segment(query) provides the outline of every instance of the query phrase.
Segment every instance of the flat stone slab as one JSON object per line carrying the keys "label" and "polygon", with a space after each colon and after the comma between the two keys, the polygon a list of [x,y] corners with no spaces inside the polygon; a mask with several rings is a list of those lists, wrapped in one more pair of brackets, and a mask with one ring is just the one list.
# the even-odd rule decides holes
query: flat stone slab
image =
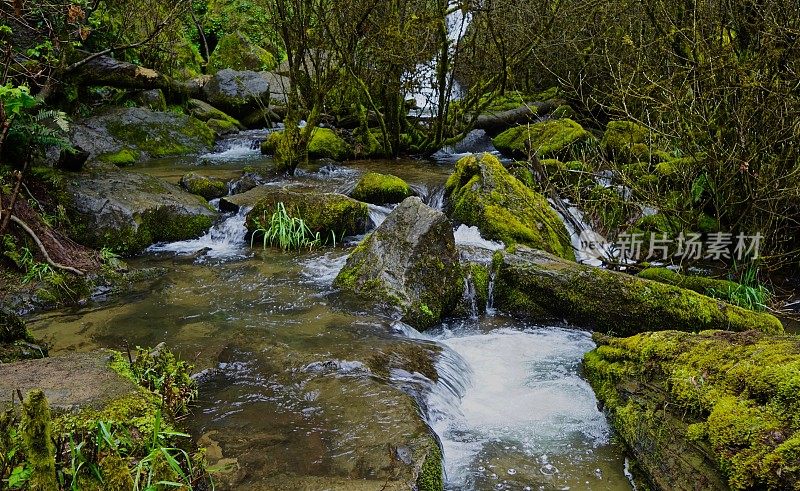
{"label": "flat stone slab", "polygon": [[[75,353],[34,360],[29,360],[0,365],[0,406],[10,404],[17,390],[24,395],[30,390],[38,388],[43,390],[52,409],[71,411],[88,407],[99,409],[112,400],[134,393],[139,389],[133,382],[121,376],[108,366],[111,356],[110,351],[95,351],[86,353]],[[16,394],[13,399],[19,404]]]}

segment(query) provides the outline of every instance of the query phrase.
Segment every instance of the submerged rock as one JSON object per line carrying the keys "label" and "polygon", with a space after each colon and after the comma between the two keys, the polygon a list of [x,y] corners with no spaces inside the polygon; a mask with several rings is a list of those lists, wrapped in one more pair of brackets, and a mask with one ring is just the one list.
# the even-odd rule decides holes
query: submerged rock
{"label": "submerged rock", "polygon": [[335,280],[335,286],[396,306],[401,310],[404,322],[421,329],[430,327],[453,311],[463,291],[463,279],[451,224],[444,214],[425,205],[419,198],[411,197],[402,202],[371,235],[364,239],[349,256],[346,264]]}
{"label": "submerged rock", "polygon": [[202,197],[185,192],[176,186],[152,176],[119,170],[72,174],[64,182],[65,208],[70,219],[72,236],[82,244],[97,248],[108,247],[121,254],[131,254],[139,252],[153,243],[183,240],[199,237],[211,226],[217,214]]}
{"label": "submerged rock", "polygon": [[697,334],[668,331],[642,334],[623,339],[594,334],[598,347],[584,357],[584,371],[618,434],[627,445],[655,488],[681,491],[743,489],[800,490],[800,400],[800,340],[795,336],[771,336],[756,332],[733,333],[716,331]]}
{"label": "submerged rock", "polygon": [[74,144],[89,153],[89,159],[117,165],[129,165],[149,158],[202,153],[210,151],[214,146],[216,135],[204,122],[189,116],[168,112],[158,112],[143,108],[112,108],[92,117],[76,122],[72,127],[72,140]]}
{"label": "submerged rock", "polygon": [[623,336],[648,331],[668,330],[695,331],[718,329],[737,331],[757,330],[769,333],[784,332],[780,321],[771,315],[749,311],[691,291],[625,274],[565,261],[550,254],[519,246],[514,251],[498,252],[495,259],[497,269],[494,300],[496,307],[507,312],[540,320],[566,321],[582,327]]}
{"label": "submerged rock", "polygon": [[554,158],[569,160],[579,156],[573,145],[592,140],[592,135],[576,122],[567,118],[563,119],[551,119],[528,125],[519,126],[508,130],[500,134],[493,139],[494,146],[504,155],[514,158],[527,158],[530,153],[534,152],[540,158]]}
{"label": "submerged rock", "polygon": [[206,200],[210,200],[223,197],[228,193],[227,182],[219,178],[203,176],[194,172],[190,172],[181,177],[180,184],[182,188],[193,194],[201,196]]}
{"label": "submerged rock", "polygon": [[[308,156],[312,159],[331,159],[337,161],[341,161],[345,160],[352,155],[352,149],[346,142],[331,129],[318,127],[313,130],[311,138],[308,144]],[[271,132],[262,144],[261,149],[262,154],[274,154],[283,135],[283,130]]]}
{"label": "submerged rock", "polygon": [[258,227],[257,221],[269,220],[279,203],[283,203],[290,216],[302,218],[312,233],[319,233],[323,241],[335,234],[337,242],[343,237],[363,233],[366,229],[369,213],[367,205],[344,195],[335,193],[299,192],[268,186],[260,186],[240,195],[225,198],[224,210],[244,206],[254,206],[246,217],[246,223],[249,233],[253,233]]}
{"label": "submerged rock", "polygon": [[459,161],[445,186],[448,213],[455,221],[478,227],[485,238],[502,241],[509,245],[519,243],[550,252],[566,259],[574,260],[574,254],[566,228],[544,197],[529,188],[509,173],[495,157],[489,154],[470,156]]}
{"label": "submerged rock", "polygon": [[374,172],[369,172],[360,179],[351,195],[355,199],[365,202],[378,205],[399,203],[414,194],[411,188],[405,181],[398,177]]}

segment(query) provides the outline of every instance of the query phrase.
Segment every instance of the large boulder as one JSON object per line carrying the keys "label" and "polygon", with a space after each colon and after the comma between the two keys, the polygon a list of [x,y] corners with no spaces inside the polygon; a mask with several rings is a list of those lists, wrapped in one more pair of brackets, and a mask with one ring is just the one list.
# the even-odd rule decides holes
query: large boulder
{"label": "large boulder", "polygon": [[[340,161],[345,160],[353,154],[352,148],[338,135],[332,129],[316,127],[313,131],[308,146],[308,156],[312,159],[321,159],[325,158]],[[261,146],[261,150],[262,154],[274,154],[284,133],[282,130],[271,132]]]}
{"label": "large boulder", "polygon": [[202,197],[185,192],[178,187],[152,176],[126,171],[96,171],[91,173],[73,174],[65,181],[63,192],[73,237],[83,244],[98,248],[107,247],[123,254],[134,254],[157,242],[185,240],[200,236],[211,226],[217,214]]}
{"label": "large boulder", "polygon": [[446,183],[445,194],[449,214],[456,221],[471,226],[477,226],[485,238],[502,241],[509,245],[519,243],[550,252],[566,259],[575,260],[569,235],[563,223],[544,197],[526,186],[508,172],[496,158],[488,153],[477,156],[465,157],[456,164],[455,170]]}
{"label": "large boulder", "polygon": [[695,334],[667,331],[642,334],[623,339],[594,334],[598,347],[585,356],[583,370],[620,437],[626,444],[655,489],[683,491],[744,489],[800,490],[800,338],[793,336],[772,336],[752,331],[741,333],[714,331]]}
{"label": "large boulder", "polygon": [[220,40],[209,58],[208,65],[210,71],[214,72],[228,68],[235,70],[267,71],[276,68],[277,63],[273,54],[263,48],[252,43],[246,35],[238,31],[223,36]]}
{"label": "large boulder", "polygon": [[649,129],[636,123],[629,121],[612,121],[608,123],[600,144],[602,149],[604,150],[609,158],[623,164],[644,161],[649,161],[651,133]]}
{"label": "large boulder", "polygon": [[402,202],[371,235],[362,241],[351,254],[335,281],[335,286],[399,307],[404,321],[420,329],[431,327],[454,309],[463,291],[463,279],[451,223],[444,214],[427,206],[418,197],[410,197]]}
{"label": "large boulder", "polygon": [[77,122],[72,127],[71,139],[75,145],[89,153],[89,159],[119,165],[128,165],[151,158],[202,153],[210,151],[214,146],[216,135],[205,123],[193,117],[171,112],[158,112],[143,108],[113,108]]}
{"label": "large boulder", "polygon": [[783,333],[782,323],[771,315],[743,309],[689,290],[621,273],[570,262],[547,253],[518,245],[513,251],[499,252],[495,256],[496,278],[494,293],[494,305],[505,312],[544,321],[563,321],[593,330],[625,336],[647,331],[676,330],[693,332],[710,329],[737,331],[757,330],[769,333]]}
{"label": "large boulder", "polygon": [[365,232],[369,214],[367,205],[342,194],[313,192],[293,191],[272,186],[260,186],[240,195],[226,198],[226,209],[231,209],[235,206],[253,206],[246,218],[246,225],[249,232],[253,233],[258,227],[259,222],[268,221],[277,208],[278,204],[282,203],[290,216],[302,218],[312,233],[319,233],[322,239],[326,240],[335,234],[337,242],[344,236],[357,235]]}
{"label": "large boulder", "polygon": [[355,199],[365,202],[378,205],[398,203],[413,195],[413,191],[407,183],[399,177],[373,172],[367,172],[358,182],[351,195]]}
{"label": "large boulder", "polygon": [[238,120],[230,116],[222,111],[203,101],[196,99],[190,99],[187,104],[188,108],[190,114],[200,120],[205,122],[209,127],[213,131],[219,136],[238,132],[238,130],[245,129],[245,126]]}
{"label": "large boulder", "polygon": [[223,69],[216,73],[203,87],[203,93],[207,102],[236,118],[242,118],[262,108],[267,108],[272,100],[285,104],[285,89],[288,85],[284,78],[269,72],[243,71],[238,71],[230,69]]}
{"label": "large boulder", "polygon": [[565,160],[571,160],[581,156],[577,148],[579,143],[591,141],[593,137],[579,123],[567,118],[562,119],[551,119],[527,125],[523,125],[512,128],[496,136],[493,140],[493,144],[500,152],[509,157],[516,158],[527,158],[530,153],[534,153],[540,158],[555,158]]}

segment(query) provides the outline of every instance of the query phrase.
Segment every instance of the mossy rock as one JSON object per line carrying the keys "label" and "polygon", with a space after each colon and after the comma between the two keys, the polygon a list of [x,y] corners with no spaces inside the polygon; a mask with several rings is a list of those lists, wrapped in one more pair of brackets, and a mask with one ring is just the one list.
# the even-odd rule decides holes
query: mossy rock
{"label": "mossy rock", "polygon": [[209,104],[203,101],[195,99],[190,99],[187,104],[189,114],[202,121],[206,122],[210,128],[219,134],[218,128],[230,128],[243,129],[245,128],[238,120]]}
{"label": "mossy rock", "polygon": [[738,333],[711,331],[694,334],[672,331],[641,334],[623,339],[594,334],[598,348],[585,355],[583,371],[609,416],[616,432],[629,448],[656,489],[699,490],[800,490],[800,339],[796,336],[768,335],[753,331]]}
{"label": "mossy rock", "polygon": [[738,283],[727,280],[723,280],[699,276],[684,275],[666,268],[656,267],[650,267],[639,272],[637,276],[662,283],[676,286],[694,291],[709,296],[715,297],[714,292],[726,292],[730,289],[735,289],[740,286]]}
{"label": "mossy rock", "polygon": [[79,242],[98,249],[107,247],[123,255],[138,253],[155,242],[167,242],[197,238],[210,228],[217,214],[202,197],[185,192],[178,187],[149,175],[120,170],[74,174],[59,181],[63,187],[53,190],[61,196],[69,218],[71,236]]}
{"label": "mossy rock", "polygon": [[[313,130],[308,146],[308,156],[312,159],[321,159],[326,158],[338,161],[343,161],[349,158],[352,154],[352,149],[346,142],[331,129],[318,127]],[[272,131],[261,145],[261,150],[262,154],[274,154],[285,131]]]}
{"label": "mossy rock", "polygon": [[277,62],[274,55],[263,48],[252,43],[246,35],[240,32],[234,32],[223,36],[210,56],[208,64],[209,69],[212,73],[227,68],[235,70],[268,71],[276,68]]}
{"label": "mossy rock", "polygon": [[471,226],[477,226],[485,238],[502,241],[508,245],[520,243],[550,252],[566,259],[575,260],[569,236],[562,221],[543,196],[530,189],[509,173],[495,157],[489,154],[462,158],[456,165],[455,170],[446,183],[445,192],[448,213],[456,221]]}
{"label": "mossy rock", "polygon": [[180,181],[181,187],[193,194],[201,196],[206,200],[210,200],[226,196],[228,192],[227,182],[219,178],[203,176],[194,172],[189,172],[182,177]]}
{"label": "mossy rock", "polygon": [[493,140],[493,144],[500,152],[509,157],[516,158],[527,158],[529,150],[535,152],[540,159],[556,158],[570,160],[579,156],[578,148],[579,144],[593,142],[593,137],[579,123],[567,118],[562,119],[553,119],[512,128],[496,136]]}
{"label": "mossy rock", "polygon": [[382,224],[353,250],[335,281],[335,286],[381,302],[399,309],[405,322],[421,330],[429,328],[453,312],[463,292],[463,279],[451,223],[444,214],[427,206],[417,197],[409,197],[393,210]]}
{"label": "mossy rock", "polygon": [[346,236],[364,233],[369,218],[369,211],[367,205],[342,194],[311,192],[296,192],[285,189],[270,187],[259,187],[245,194],[260,195],[252,210],[247,214],[246,221],[247,230],[251,233],[257,230],[259,221],[268,220],[276,210],[279,203],[283,203],[289,215],[295,217],[302,218],[313,233],[319,233],[323,241],[335,234],[337,241]]}
{"label": "mossy rock", "polygon": [[36,344],[37,342],[27,328],[24,322],[16,313],[5,307],[0,306],[0,364],[22,360],[46,357],[48,353],[47,346],[42,343]]}
{"label": "mossy rock", "polygon": [[547,253],[518,246],[514,251],[496,254],[495,306],[508,313],[527,317],[540,321],[565,321],[578,326],[616,335],[630,335],[646,331],[675,330],[694,332],[710,329],[723,329],[733,331],[757,330],[769,333],[782,333],[783,329],[781,322],[771,315],[743,309],[689,290],[613,271],[568,262]]}
{"label": "mossy rock", "polygon": [[139,151],[126,147],[116,151],[101,154],[96,157],[97,161],[122,167],[133,165],[141,160],[141,154]]}
{"label": "mossy rock", "polygon": [[398,203],[402,201],[406,198],[413,195],[413,191],[405,181],[398,177],[374,172],[369,172],[360,179],[351,195],[355,199],[368,203],[379,205],[385,204]]}
{"label": "mossy rock", "polygon": [[608,123],[600,144],[608,157],[620,163],[630,163],[640,161],[650,161],[650,149],[651,137],[650,130],[642,125],[629,121],[612,121]]}

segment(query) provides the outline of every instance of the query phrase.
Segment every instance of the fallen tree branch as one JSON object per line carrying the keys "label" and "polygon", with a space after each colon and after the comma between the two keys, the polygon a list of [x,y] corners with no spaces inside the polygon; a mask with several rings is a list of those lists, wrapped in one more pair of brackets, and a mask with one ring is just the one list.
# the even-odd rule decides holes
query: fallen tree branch
{"label": "fallen tree branch", "polygon": [[84,272],[74,268],[55,262],[49,255],[44,245],[36,234],[25,222],[11,213],[9,216],[11,221],[20,226],[34,241],[43,255],[47,263],[51,266],[58,269],[70,272],[78,276],[84,276]]}

